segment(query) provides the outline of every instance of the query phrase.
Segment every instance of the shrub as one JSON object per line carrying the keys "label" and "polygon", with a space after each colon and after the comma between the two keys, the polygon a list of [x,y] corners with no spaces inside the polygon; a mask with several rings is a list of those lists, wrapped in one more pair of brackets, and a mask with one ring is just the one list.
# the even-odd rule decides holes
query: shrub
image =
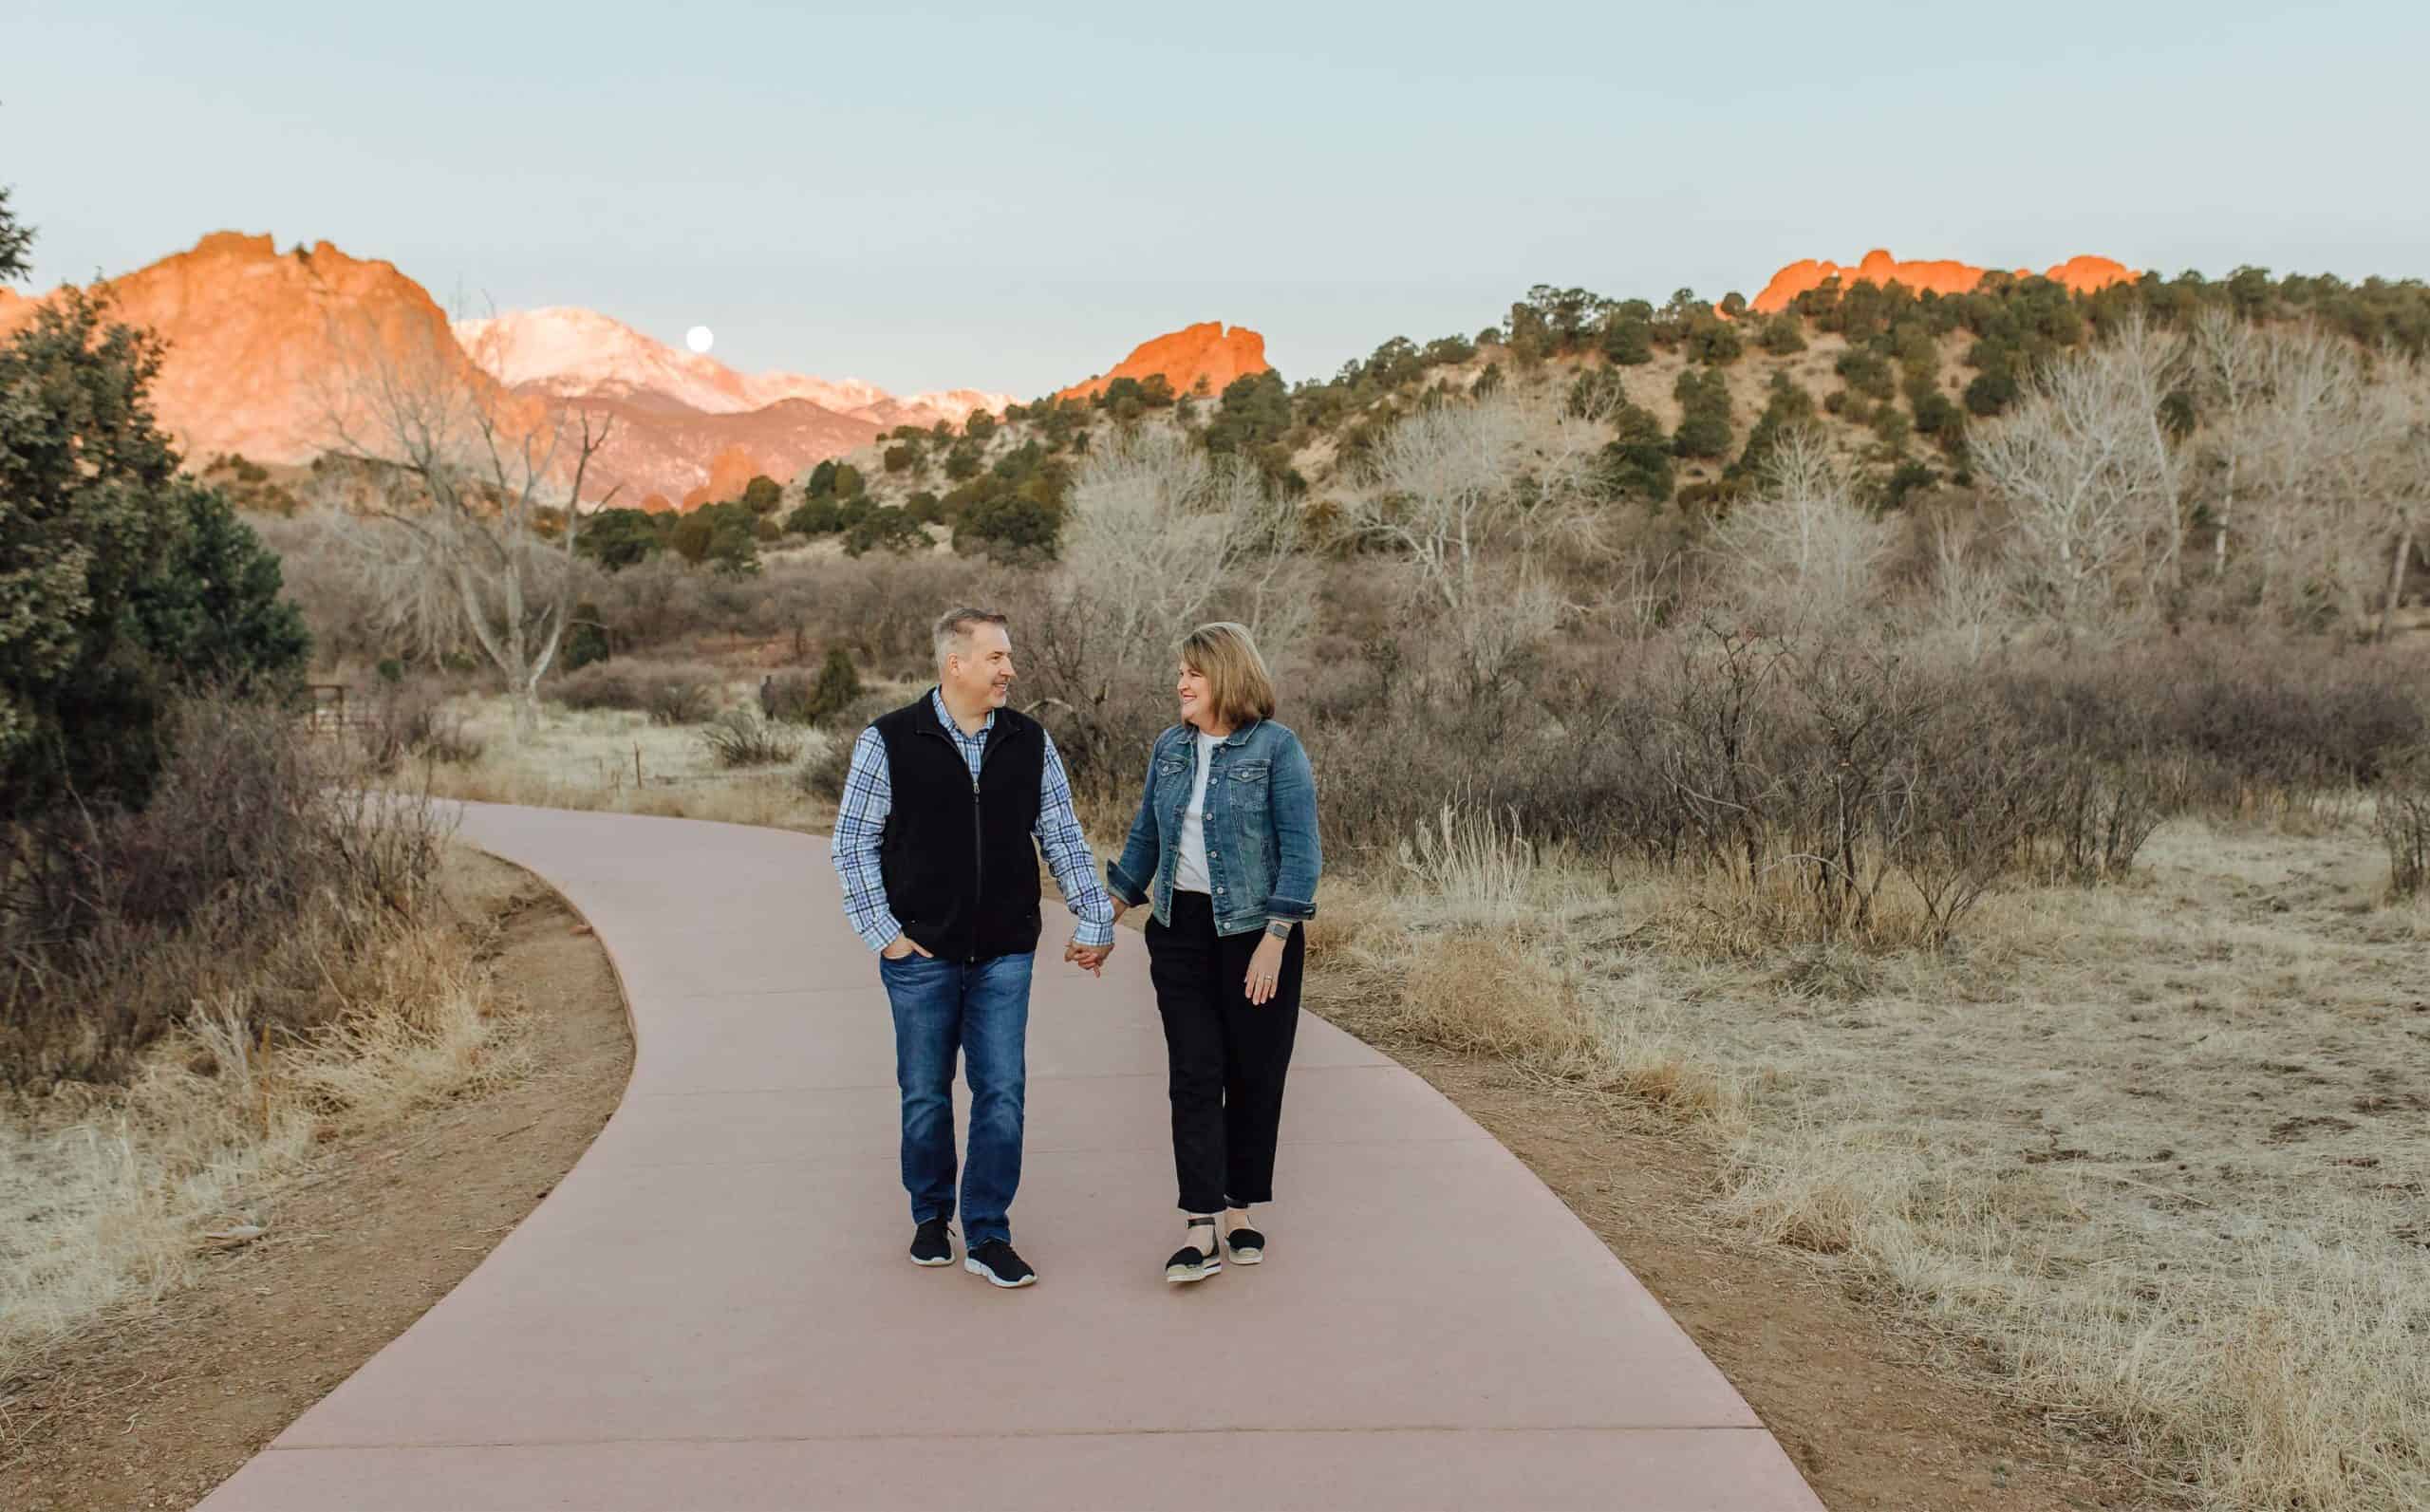
{"label": "shrub", "polygon": [[632,566],[665,549],[665,535],[660,525],[661,517],[638,509],[601,509],[584,521],[576,541],[576,553],[592,559],[611,572]]}
{"label": "shrub", "polygon": [[2001,415],[2017,397],[2018,385],[2012,374],[2004,371],[1980,373],[1969,383],[1962,396],[1965,409],[1974,416],[1990,418]]}
{"label": "shrub", "polygon": [[1717,458],[1727,454],[1732,432],[1729,401],[1726,382],[1718,371],[1689,369],[1681,372],[1674,385],[1674,395],[1683,407],[1682,420],[1673,439],[1673,451],[1682,457]]}
{"label": "shrub", "polygon": [[782,504],[782,486],[774,479],[764,475],[757,475],[748,481],[740,502],[755,514],[762,516],[772,515]]}
{"label": "shrub", "polygon": [[1839,355],[1834,364],[1835,372],[1841,377],[1850,391],[1877,400],[1888,399],[1895,392],[1890,364],[1879,355],[1867,349],[1852,347]]}
{"label": "shrub", "polygon": [[1642,318],[1619,317],[1607,322],[1600,347],[1608,361],[1619,365],[1636,365],[1649,363],[1653,356],[1653,331],[1650,322]]}
{"label": "shrub", "polygon": [[407,757],[419,756],[449,764],[462,764],[477,759],[485,747],[466,731],[463,716],[449,709],[444,689],[429,681],[383,681],[368,692],[361,723],[351,734],[368,770],[383,775],[393,774]]}
{"label": "shrub", "polygon": [[1743,353],[1743,343],[1736,327],[1709,313],[1692,325],[1687,335],[1688,349],[1694,360],[1712,366],[1725,365],[1738,360]]}
{"label": "shrub", "polygon": [[[1422,642],[1376,641],[1363,656],[1336,655],[1300,681],[1292,716],[1318,763],[1324,843],[1347,857],[1406,832],[1446,801],[1512,814],[1520,834],[1561,837],[1588,860],[1620,860],[1699,876],[1762,943],[1792,938],[1931,944],[1962,930],[1975,901],[2005,878],[2093,885],[2125,873],[2160,819],[2192,804],[2264,812],[2362,774],[2407,772],[2397,753],[2430,737],[2400,663],[2299,646],[2242,645],[2234,659],[2178,644],[2093,661],[2061,658],[2002,667],[1917,665],[1841,629],[1834,639],[1783,640],[1709,626],[1595,666],[1596,698],[1542,671],[1471,690],[1430,668]],[[2400,798],[2381,810],[2409,838],[2420,822]],[[1382,766],[1356,757],[1380,740],[1403,756]]]}
{"label": "shrub", "polygon": [[2388,852],[2391,867],[2390,888],[2397,897],[2418,896],[2430,887],[2430,746],[2423,746],[2392,763],[2375,796],[2375,827]]}
{"label": "shrub", "polygon": [[732,768],[776,765],[794,760],[800,749],[800,740],[749,709],[733,709],[720,716],[700,731],[700,737],[721,766]]}
{"label": "shrub", "polygon": [[597,605],[589,599],[574,604],[571,617],[566,628],[561,659],[564,669],[570,672],[608,659],[610,653],[609,640]]}
{"label": "shrub", "polygon": [[840,646],[828,650],[806,711],[811,722],[824,723],[841,717],[860,700],[864,691],[852,657]]}
{"label": "shrub", "polygon": [[1611,496],[1637,498],[1653,505],[1669,501],[1674,488],[1674,472],[1669,443],[1653,413],[1624,401],[1615,414],[1616,439],[1606,446],[1601,457],[1604,488]]}
{"label": "shrub", "polygon": [[717,681],[713,670],[698,664],[655,663],[625,659],[590,665],[557,681],[554,697],[570,710],[608,708],[645,713],[653,723],[671,725],[697,723],[707,719],[716,702]]}
{"label": "shrub", "polygon": [[0,1083],[23,1087],[67,1078],[110,1078],[125,1071],[132,1054],[204,999],[245,1004],[244,1035],[313,1027],[344,1004],[327,986],[329,953],[358,946],[385,916],[412,910],[436,873],[448,830],[439,808],[372,793],[330,769],[326,753],[290,714],[266,702],[213,697],[178,701],[163,719],[168,756],[142,810],[103,804],[51,812],[19,828],[15,876],[0,916]]}
{"label": "shrub", "polygon": [[996,494],[980,501],[969,510],[954,537],[957,551],[986,550],[993,555],[1019,560],[1051,557],[1055,553],[1063,516],[1059,506],[1038,502],[1021,493]]}
{"label": "shrub", "polygon": [[881,506],[863,512],[845,533],[845,551],[849,556],[859,557],[875,548],[896,552],[907,552],[929,546],[928,538],[907,510],[893,506]]}
{"label": "shrub", "polygon": [[820,535],[833,533],[846,528],[848,522],[845,508],[831,495],[820,495],[810,497],[787,516],[783,526],[787,532],[807,535]]}
{"label": "shrub", "polygon": [[842,737],[830,741],[813,754],[794,774],[794,786],[806,795],[830,803],[840,801],[851,753],[860,732],[878,717],[901,705],[895,695],[873,694],[861,697],[835,717],[834,727]]}

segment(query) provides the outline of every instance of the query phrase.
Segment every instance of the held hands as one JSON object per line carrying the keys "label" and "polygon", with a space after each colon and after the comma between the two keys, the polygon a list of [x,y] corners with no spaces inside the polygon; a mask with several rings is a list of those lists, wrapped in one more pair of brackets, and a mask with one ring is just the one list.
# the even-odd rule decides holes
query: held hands
{"label": "held hands", "polygon": [[1273,999],[1278,990],[1279,977],[1286,942],[1266,933],[1254,952],[1244,979],[1244,992],[1252,1003],[1262,1005]]}
{"label": "held hands", "polygon": [[1101,977],[1104,964],[1113,952],[1114,944],[1111,942],[1102,946],[1081,946],[1075,935],[1067,944],[1063,959],[1067,961],[1077,963],[1082,969]]}
{"label": "held hands", "polygon": [[[1069,962],[1075,962],[1083,969],[1101,977],[1104,964],[1113,952],[1114,943],[1111,942],[1101,947],[1080,946],[1075,936],[1068,944],[1063,959]],[[1111,899],[1113,923],[1118,925],[1123,915],[1131,905],[1119,898]]]}

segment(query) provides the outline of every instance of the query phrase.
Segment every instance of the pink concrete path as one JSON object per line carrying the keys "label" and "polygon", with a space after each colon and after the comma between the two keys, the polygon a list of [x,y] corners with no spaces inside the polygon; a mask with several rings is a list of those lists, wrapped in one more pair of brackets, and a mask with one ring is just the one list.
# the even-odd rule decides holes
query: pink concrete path
{"label": "pink concrete path", "polygon": [[1519,1161],[1412,1073],[1315,1017],[1302,1022],[1290,1090],[1267,1262],[1179,1289],[1162,1280],[1162,1260],[1177,1244],[1161,1040],[1138,938],[1129,932],[1101,981],[1056,961],[1069,920],[1052,905],[1033,999],[1026,1169],[1013,1227],[1041,1283],[1002,1293],[960,1269],[909,1265],[888,1010],[872,961],[845,927],[823,838],[699,822],[468,805],[464,838],[546,876],[594,924],[621,971],[635,1022],[638,1058],[624,1103],[576,1167],[463,1283],[214,1493],[209,1509],[975,1507],[1580,1507],[1749,1512],[1820,1505],[1746,1404],[1634,1278]]}

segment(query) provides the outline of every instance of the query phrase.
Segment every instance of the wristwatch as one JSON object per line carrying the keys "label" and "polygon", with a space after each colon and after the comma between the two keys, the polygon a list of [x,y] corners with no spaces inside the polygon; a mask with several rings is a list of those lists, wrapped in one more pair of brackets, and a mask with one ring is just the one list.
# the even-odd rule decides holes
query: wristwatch
{"label": "wristwatch", "polygon": [[1292,925],[1282,921],[1269,921],[1265,927],[1266,934],[1278,940],[1288,941]]}

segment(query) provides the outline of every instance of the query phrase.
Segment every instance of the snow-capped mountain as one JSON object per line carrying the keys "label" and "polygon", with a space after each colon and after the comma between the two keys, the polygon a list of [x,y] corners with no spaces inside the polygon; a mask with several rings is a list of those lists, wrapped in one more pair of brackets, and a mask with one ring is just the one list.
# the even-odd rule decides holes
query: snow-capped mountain
{"label": "snow-capped mountain", "polygon": [[804,401],[840,415],[887,428],[903,424],[929,425],[942,419],[958,424],[976,409],[1001,410],[1013,397],[963,388],[899,397],[860,379],[832,380],[782,371],[745,375],[706,355],[679,350],[596,311],[574,307],[553,307],[456,322],[455,331],[465,350],[504,383],[569,396],[598,396],[645,403],[656,398],[708,414],[740,414],[789,401]]}

